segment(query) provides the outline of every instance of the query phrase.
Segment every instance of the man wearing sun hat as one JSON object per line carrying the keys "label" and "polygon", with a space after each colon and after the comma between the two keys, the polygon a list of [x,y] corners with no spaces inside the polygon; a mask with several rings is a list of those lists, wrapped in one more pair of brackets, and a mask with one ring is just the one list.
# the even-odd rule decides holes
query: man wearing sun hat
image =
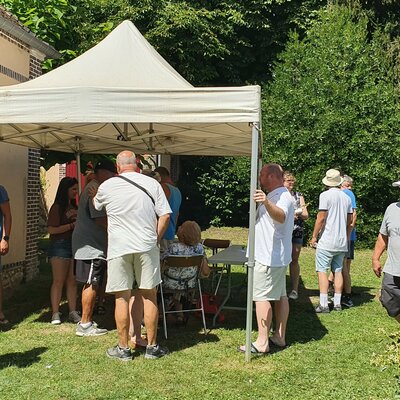
{"label": "man wearing sun hat", "polygon": [[311,241],[311,245],[317,248],[316,255],[316,269],[318,276],[320,295],[320,300],[319,305],[315,309],[317,313],[329,313],[330,311],[328,304],[328,290],[329,282],[326,274],[329,269],[334,273],[334,285],[335,289],[333,310],[337,311],[341,311],[341,296],[343,288],[343,281],[342,270],[344,257],[347,251],[348,241],[350,234],[353,209],[350,198],[344,193],[340,189],[343,179],[340,175],[339,171],[335,169],[329,169],[322,180],[323,184],[329,189],[320,194],[319,201],[319,210],[316,220]]}
{"label": "man wearing sun hat", "polygon": [[[396,202],[389,205],[386,210],[384,216],[379,232],[372,258],[372,266],[375,274],[380,278],[382,270],[380,262],[380,258],[384,251],[387,250],[387,258],[383,270],[384,275],[382,283],[380,300],[390,316],[400,322],[400,202]],[[400,180],[391,184],[395,187],[400,187]]]}

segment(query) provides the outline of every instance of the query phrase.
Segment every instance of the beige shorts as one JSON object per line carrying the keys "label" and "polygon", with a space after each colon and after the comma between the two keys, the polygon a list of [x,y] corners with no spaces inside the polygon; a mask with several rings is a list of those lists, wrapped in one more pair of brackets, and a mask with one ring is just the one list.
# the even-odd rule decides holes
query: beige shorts
{"label": "beige shorts", "polygon": [[161,283],[160,264],[160,253],[157,245],[147,252],[130,254],[115,258],[108,261],[108,276],[106,288],[106,293],[113,293],[132,289],[135,282],[138,289],[152,289]]}
{"label": "beige shorts", "polygon": [[287,267],[270,267],[262,264],[256,261],[254,269],[253,301],[276,301],[287,296],[286,289],[286,273]]}

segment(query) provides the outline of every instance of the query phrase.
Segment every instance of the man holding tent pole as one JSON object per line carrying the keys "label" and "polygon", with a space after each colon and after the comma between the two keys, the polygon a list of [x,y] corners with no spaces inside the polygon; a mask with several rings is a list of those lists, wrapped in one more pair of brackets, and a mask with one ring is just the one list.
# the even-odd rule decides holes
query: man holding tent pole
{"label": "man holding tent pole", "polygon": [[[287,267],[291,260],[292,244],[292,235],[294,220],[294,207],[290,194],[283,184],[283,171],[280,165],[271,163],[264,166],[260,172],[260,185],[268,191],[268,196],[261,190],[256,190],[253,199],[260,204],[257,211],[255,231],[255,259],[253,297],[255,303],[258,328],[258,338],[251,346],[251,353],[257,355],[264,355],[270,353],[270,345],[280,349],[286,347],[285,333],[289,310],[289,304],[286,292],[286,273]],[[272,306],[271,301],[274,305],[276,325],[274,335],[269,339],[269,333],[272,321]],[[239,351],[245,352],[245,346],[240,346]]]}

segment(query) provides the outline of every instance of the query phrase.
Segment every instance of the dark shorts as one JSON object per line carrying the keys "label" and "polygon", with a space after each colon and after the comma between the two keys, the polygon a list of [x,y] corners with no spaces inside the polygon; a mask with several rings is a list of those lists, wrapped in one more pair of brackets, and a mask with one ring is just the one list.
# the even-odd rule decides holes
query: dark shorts
{"label": "dark shorts", "polygon": [[72,250],[72,243],[71,239],[60,239],[58,240],[50,240],[50,243],[48,248],[47,253],[49,259],[53,257],[55,257],[65,259],[73,259]]}
{"label": "dark shorts", "polygon": [[400,277],[394,276],[384,272],[384,275],[382,283],[380,300],[383,306],[391,317],[397,317],[400,313]]}
{"label": "dark shorts", "polygon": [[76,281],[84,283],[90,285],[97,286],[101,286],[105,277],[107,269],[107,261],[102,259],[95,259],[91,260],[75,260],[75,271]]}
{"label": "dark shorts", "polygon": [[303,237],[298,237],[300,238],[294,237],[292,237],[292,244],[301,245],[303,245]]}
{"label": "dark shorts", "polygon": [[354,251],[355,243],[352,239],[351,241],[348,241],[348,251],[346,253],[345,258],[353,260],[354,258]]}

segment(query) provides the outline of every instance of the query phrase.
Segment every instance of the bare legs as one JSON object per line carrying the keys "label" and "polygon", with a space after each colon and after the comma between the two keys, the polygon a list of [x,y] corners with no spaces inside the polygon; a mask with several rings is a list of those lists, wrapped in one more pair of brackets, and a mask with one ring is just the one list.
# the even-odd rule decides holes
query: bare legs
{"label": "bare legs", "polygon": [[292,290],[297,292],[298,294],[299,279],[300,273],[299,258],[302,246],[302,245],[293,243],[292,246],[292,260],[289,266],[291,283]]}
{"label": "bare legs", "polygon": [[97,294],[97,288],[92,285],[85,284],[82,290],[82,313],[81,324],[83,324],[88,323],[92,321],[92,316]]}
{"label": "bare legs", "polygon": [[343,292],[348,295],[351,295],[351,278],[350,271],[351,261],[353,260],[345,258],[343,264]]}
{"label": "bare legs", "polygon": [[[329,281],[327,276],[325,272],[318,272],[319,289],[321,294],[327,294],[328,292]],[[336,272],[334,275],[334,281],[335,293],[340,293],[341,295],[343,288],[343,275],[341,271],[340,272]]]}
{"label": "bare legs", "polygon": [[[129,307],[131,296],[131,290],[128,290],[115,293],[116,302],[115,307],[115,317],[119,339],[119,346],[122,348],[128,348],[128,338],[130,327],[130,313],[133,317],[132,327],[135,337],[140,336],[140,324],[143,313],[149,346],[157,344],[157,335],[158,313],[156,288],[152,289],[138,289],[132,301],[132,307],[131,312],[129,312]],[[143,307],[143,312],[141,310],[141,300]]]}
{"label": "bare legs", "polygon": [[143,298],[138,289],[134,289],[132,293],[132,297],[131,297],[129,306],[130,308],[130,320],[129,335],[133,344],[143,346],[148,343],[142,338],[141,333],[141,323],[143,318],[144,308],[143,302]]}
{"label": "bare legs", "polygon": [[74,274],[73,273],[73,261],[69,259],[65,259],[54,257],[52,257],[50,261],[51,263],[53,278],[50,295],[51,297],[51,304],[53,313],[59,312],[59,307],[62,295],[62,291],[65,284],[68,303],[69,311],[75,311],[76,309],[77,286]]}
{"label": "bare legs", "polygon": [[[256,301],[256,312],[258,328],[258,335],[257,339],[254,343],[254,346],[261,352],[269,352],[269,333],[272,321],[272,305],[270,301]],[[274,301],[274,307],[276,323],[276,328],[272,338],[275,344],[282,347],[286,345],[285,336],[287,323],[289,312],[289,303],[287,297],[281,297],[280,301]]]}

